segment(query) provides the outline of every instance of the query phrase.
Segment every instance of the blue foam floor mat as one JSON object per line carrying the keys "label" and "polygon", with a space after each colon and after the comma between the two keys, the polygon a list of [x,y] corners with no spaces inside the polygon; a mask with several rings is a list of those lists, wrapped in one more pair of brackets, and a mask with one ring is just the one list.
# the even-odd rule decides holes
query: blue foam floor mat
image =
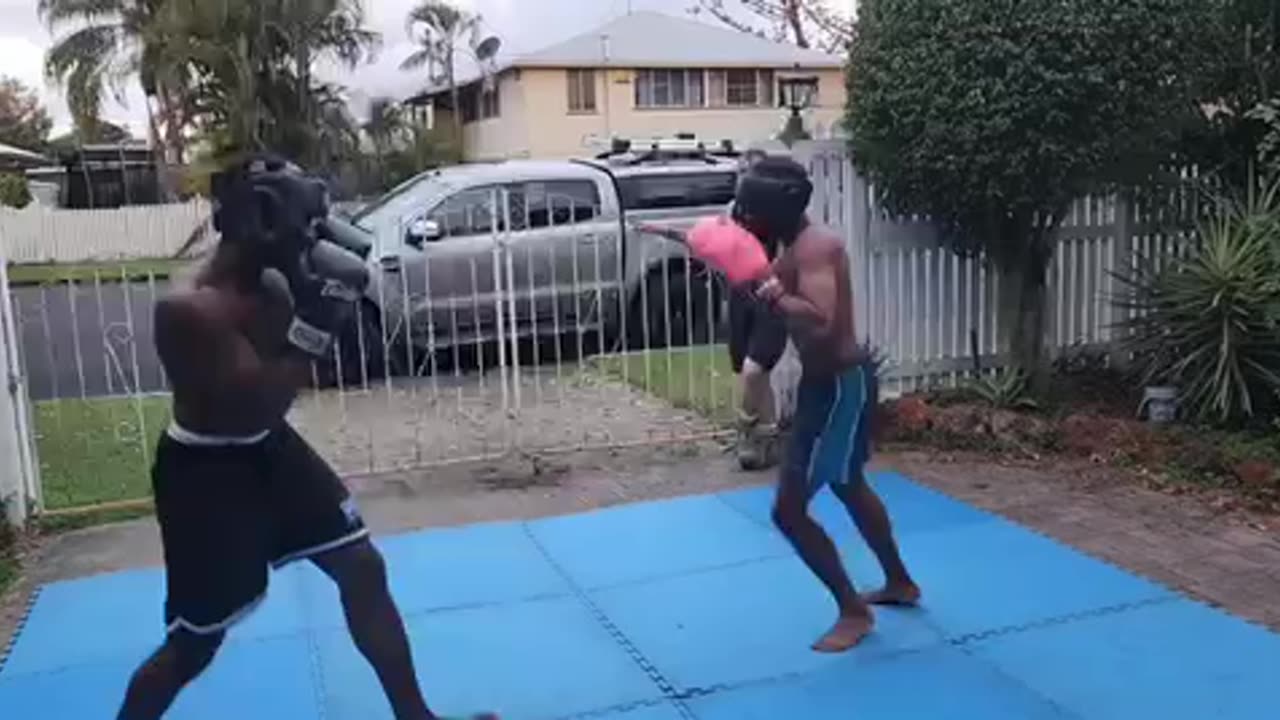
{"label": "blue foam floor mat", "polygon": [[[820,718],[1260,718],[1274,715],[1274,669],[1280,666],[1280,636],[1179,596],[1169,590],[888,472],[871,476],[894,518],[904,554],[927,593],[922,608],[879,611],[877,632],[853,652],[835,656],[812,654],[807,646],[834,619],[832,602],[769,524],[770,490],[757,489],[627,506],[566,517],[418,532],[379,539],[427,696],[439,712],[499,711],[504,718],[650,720],[804,717]],[[305,563],[273,573],[268,601],[232,632],[213,667],[183,694],[167,718],[310,718],[349,720],[392,718],[375,677],[347,635],[337,594],[324,575]],[[163,572],[142,570],[79,579],[42,588],[0,672],[0,707],[5,717],[57,720],[112,716],[133,670],[162,637]],[[826,492],[815,501],[814,514],[832,532],[859,587],[880,583],[880,571],[837,501]]]}

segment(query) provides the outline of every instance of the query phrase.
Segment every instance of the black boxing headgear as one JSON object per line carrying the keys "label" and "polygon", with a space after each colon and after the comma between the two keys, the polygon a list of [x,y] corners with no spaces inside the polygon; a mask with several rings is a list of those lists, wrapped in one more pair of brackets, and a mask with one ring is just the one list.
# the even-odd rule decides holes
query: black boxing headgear
{"label": "black boxing headgear", "polygon": [[811,199],[813,187],[803,166],[791,159],[780,157],[765,157],[751,164],[739,180],[732,211],[733,218],[768,244],[778,241],[789,242],[803,229],[805,213]]}
{"label": "black boxing headgear", "polygon": [[328,216],[328,189],[322,180],[305,174],[295,165],[273,155],[257,156],[230,170],[215,174],[211,179],[211,188],[214,205],[213,218],[214,226],[224,240],[260,250],[268,256],[302,252],[316,241],[315,225]]}

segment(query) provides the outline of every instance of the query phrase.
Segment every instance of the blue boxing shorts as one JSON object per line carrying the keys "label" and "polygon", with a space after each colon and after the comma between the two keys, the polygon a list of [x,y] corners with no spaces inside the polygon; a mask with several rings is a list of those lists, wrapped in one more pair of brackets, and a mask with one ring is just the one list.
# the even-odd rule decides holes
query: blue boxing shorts
{"label": "blue boxing shorts", "polygon": [[807,488],[811,497],[825,485],[840,487],[862,480],[862,469],[871,456],[871,424],[878,399],[878,383],[874,361],[867,359],[837,375],[803,376],[800,381],[791,433],[782,471],[783,482],[798,483]]}

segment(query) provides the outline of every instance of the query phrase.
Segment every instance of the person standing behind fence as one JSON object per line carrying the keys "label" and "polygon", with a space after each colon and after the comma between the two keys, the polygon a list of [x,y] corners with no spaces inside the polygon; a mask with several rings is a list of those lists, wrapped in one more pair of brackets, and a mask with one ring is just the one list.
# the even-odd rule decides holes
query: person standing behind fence
{"label": "person standing behind fence", "polygon": [[[770,376],[785,351],[788,339],[785,322],[775,310],[757,299],[748,288],[730,288],[728,302],[728,348],[731,364],[739,384],[739,401],[737,431],[737,459],[743,470],[765,470],[777,464],[778,427],[777,409]],[[742,170],[744,174],[755,164],[768,157],[763,150],[748,150],[743,157]],[[776,244],[765,243],[765,251],[771,262],[776,256]],[[731,202],[728,213],[732,216],[735,208]]]}
{"label": "person standing behind fence", "polygon": [[[728,301],[728,348],[731,364],[739,384],[739,398],[736,447],[739,464],[745,470],[754,471],[768,469],[777,463],[777,411],[771,381],[771,373],[785,351],[787,340],[786,326],[778,314],[755,297],[748,287],[730,287]],[[649,223],[637,223],[635,227],[639,231],[658,235],[677,242],[689,244],[685,232]],[[764,151],[756,149],[744,152],[740,169],[743,174],[755,163],[767,157]],[[774,260],[774,247],[765,246],[768,259]],[[735,207],[732,202],[726,208],[726,215],[732,216]]]}

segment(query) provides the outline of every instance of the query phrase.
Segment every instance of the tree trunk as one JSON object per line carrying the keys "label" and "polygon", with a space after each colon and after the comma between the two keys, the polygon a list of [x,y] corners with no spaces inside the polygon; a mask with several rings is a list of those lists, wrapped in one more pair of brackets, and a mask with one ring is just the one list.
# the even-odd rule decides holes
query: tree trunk
{"label": "tree trunk", "polygon": [[462,110],[460,102],[460,92],[450,72],[449,82],[453,107],[452,114],[452,120],[456,159],[460,162],[465,158],[465,148],[463,135],[464,131],[464,126]]}
{"label": "tree trunk", "polygon": [[1012,366],[1026,374],[1032,394],[1040,394],[1047,389],[1049,378],[1048,365],[1045,350],[1045,335],[1047,315],[1046,261],[1042,260],[1039,253],[1027,252],[1017,262],[1002,268],[999,276],[998,315],[1003,348],[1009,352]]}
{"label": "tree trunk", "polygon": [[147,110],[148,132],[158,192],[165,203],[173,202],[177,197],[166,156],[165,144],[160,132],[153,107],[153,103],[157,100],[156,96],[147,96],[144,101]]}
{"label": "tree trunk", "polygon": [[805,48],[810,48],[810,44],[806,34],[801,16],[801,0],[787,0],[784,2],[783,13],[785,18],[785,22],[790,25],[792,31],[795,37],[795,42],[798,47]]}

